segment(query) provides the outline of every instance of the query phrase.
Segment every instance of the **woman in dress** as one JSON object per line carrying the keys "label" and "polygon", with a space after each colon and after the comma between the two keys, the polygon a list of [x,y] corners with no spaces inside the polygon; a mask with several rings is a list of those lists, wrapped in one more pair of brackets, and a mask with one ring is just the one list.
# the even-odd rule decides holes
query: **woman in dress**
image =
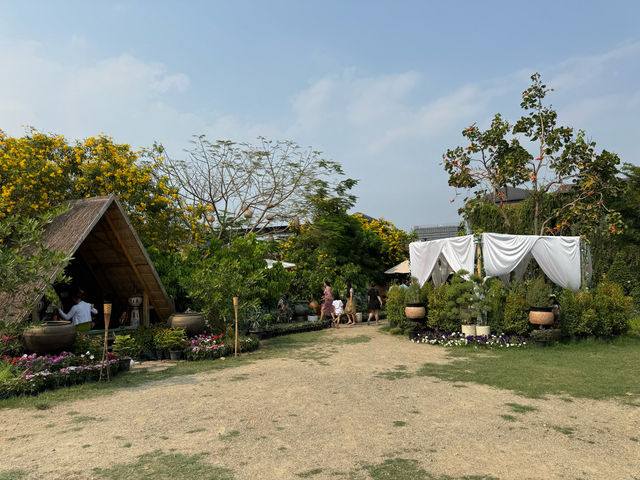
{"label": "woman in dress", "polygon": [[346,297],[347,301],[345,309],[345,313],[348,320],[347,325],[352,325],[356,323],[356,314],[354,294],[354,290],[351,285],[349,281],[347,281],[346,286]]}
{"label": "woman in dress", "polygon": [[320,321],[323,321],[325,314],[332,315],[334,310],[333,305],[333,299],[332,290],[329,281],[324,281],[323,304],[321,310]]}
{"label": "woman in dress", "polygon": [[379,311],[382,305],[382,300],[374,282],[372,282],[371,287],[368,292],[368,305],[369,315],[367,320],[367,324],[369,324],[373,316],[375,316],[376,324],[377,326],[379,322]]}

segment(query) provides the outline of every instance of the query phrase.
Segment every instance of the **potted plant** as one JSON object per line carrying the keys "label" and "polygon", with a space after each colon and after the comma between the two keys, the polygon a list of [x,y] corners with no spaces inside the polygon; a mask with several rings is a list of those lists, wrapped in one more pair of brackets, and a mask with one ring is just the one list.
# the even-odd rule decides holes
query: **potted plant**
{"label": "potted plant", "polygon": [[478,275],[472,275],[471,278],[474,284],[474,294],[475,298],[474,301],[476,312],[475,336],[484,336],[488,337],[490,334],[490,327],[487,323],[487,310],[489,310],[490,299],[489,296],[489,284],[483,281],[483,279]]}
{"label": "potted plant", "polygon": [[117,335],[113,344],[113,353],[119,357],[119,371],[129,371],[132,357],[136,355],[139,349],[135,339],[130,335]]}
{"label": "potted plant", "polygon": [[527,286],[526,298],[530,308],[529,315],[529,320],[531,324],[539,325],[541,329],[546,325],[553,325],[554,323],[552,292],[551,286],[545,282],[544,278],[538,278]]}
{"label": "potted plant", "polygon": [[168,350],[170,355],[170,360],[178,360],[181,358],[182,350],[186,342],[186,337],[185,330],[181,328],[172,328],[164,330],[158,339],[158,346],[164,350]]}
{"label": "potted plant", "polygon": [[405,296],[405,315],[408,319],[416,321],[424,319],[426,315],[426,310],[424,304],[421,300],[421,288],[416,278],[412,278],[411,284],[407,290]]}
{"label": "potted plant", "polygon": [[455,304],[457,307],[460,320],[462,333],[466,336],[475,336],[476,332],[475,317],[476,313],[474,308],[478,300],[475,293],[473,282],[462,277],[469,272],[460,269],[451,279],[448,295],[450,298],[455,299]]}

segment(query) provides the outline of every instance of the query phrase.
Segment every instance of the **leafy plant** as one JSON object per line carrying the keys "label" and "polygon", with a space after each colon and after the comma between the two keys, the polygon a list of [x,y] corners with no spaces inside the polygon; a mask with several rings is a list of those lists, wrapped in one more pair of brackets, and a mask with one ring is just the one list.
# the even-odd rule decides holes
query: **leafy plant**
{"label": "leafy plant", "polygon": [[395,287],[388,292],[386,304],[387,319],[392,327],[403,328],[406,322],[405,309],[407,289]]}
{"label": "leafy plant", "polygon": [[114,341],[113,346],[113,353],[121,357],[134,357],[140,354],[140,350],[139,346],[134,338],[130,335],[117,335]]}
{"label": "leafy plant", "polygon": [[526,297],[529,308],[550,308],[554,305],[551,297],[552,293],[551,285],[545,282],[544,278],[540,277],[527,285]]}
{"label": "leafy plant", "polygon": [[504,307],[504,332],[508,334],[525,335],[530,331],[531,327],[528,318],[529,307],[527,301],[524,297],[525,293],[524,286],[520,284],[507,294]]}
{"label": "leafy plant", "polygon": [[186,334],[184,329],[180,328],[170,328],[159,331],[156,337],[156,343],[157,347],[166,350],[178,350],[185,346],[186,342]]}
{"label": "leafy plant", "polygon": [[405,300],[407,304],[420,304],[422,296],[421,293],[421,288],[417,279],[413,277],[411,283],[409,287],[406,291]]}

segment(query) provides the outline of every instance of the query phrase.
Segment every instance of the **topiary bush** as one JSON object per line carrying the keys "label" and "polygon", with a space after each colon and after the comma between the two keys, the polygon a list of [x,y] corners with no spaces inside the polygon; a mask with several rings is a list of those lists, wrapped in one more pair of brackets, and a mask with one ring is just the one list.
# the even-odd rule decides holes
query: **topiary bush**
{"label": "topiary bush", "polygon": [[491,328],[492,332],[499,333],[504,332],[505,328],[504,324],[505,312],[505,306],[508,290],[502,281],[496,278],[490,278],[484,284],[484,297],[481,302],[480,306],[487,314],[487,323]]}
{"label": "topiary bush", "polygon": [[527,335],[532,328],[528,317],[529,305],[524,296],[525,290],[523,285],[519,284],[511,291],[506,295],[504,307],[504,333],[511,335]]}
{"label": "topiary bush", "polygon": [[407,320],[405,314],[405,305],[406,289],[399,287],[395,287],[388,292],[386,304],[387,319],[392,327],[404,328],[405,324]]}
{"label": "topiary bush", "polygon": [[428,303],[429,307],[428,316],[428,326],[434,329],[442,331],[451,332],[458,331],[461,323],[461,308],[473,307],[476,301],[473,282],[467,280],[462,277],[466,272],[460,271],[453,276],[450,284],[444,284],[439,287],[433,287],[428,296]]}

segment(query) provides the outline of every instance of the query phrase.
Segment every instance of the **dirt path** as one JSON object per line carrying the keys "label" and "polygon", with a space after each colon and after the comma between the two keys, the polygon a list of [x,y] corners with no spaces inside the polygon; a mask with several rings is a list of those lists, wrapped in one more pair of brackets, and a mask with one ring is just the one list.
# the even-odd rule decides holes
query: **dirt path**
{"label": "dirt path", "polygon": [[[18,409],[0,411],[1,472],[13,469],[29,472],[26,478],[43,479],[104,478],[92,470],[134,462],[140,454],[161,450],[166,453],[193,454],[207,452],[198,462],[228,468],[235,479],[424,478],[422,469],[435,476],[489,475],[503,479],[591,478],[630,479],[640,474],[640,409],[609,402],[577,399],[570,404],[558,398],[534,400],[517,396],[511,392],[473,384],[455,384],[413,374],[426,362],[447,362],[444,348],[416,344],[378,332],[374,327],[360,326],[324,332],[320,341],[305,348],[283,352],[281,357],[266,359],[228,369],[158,381],[110,395],[59,405],[44,411]],[[515,413],[506,403],[530,406],[537,410]],[[398,472],[383,477],[387,467]]]}

